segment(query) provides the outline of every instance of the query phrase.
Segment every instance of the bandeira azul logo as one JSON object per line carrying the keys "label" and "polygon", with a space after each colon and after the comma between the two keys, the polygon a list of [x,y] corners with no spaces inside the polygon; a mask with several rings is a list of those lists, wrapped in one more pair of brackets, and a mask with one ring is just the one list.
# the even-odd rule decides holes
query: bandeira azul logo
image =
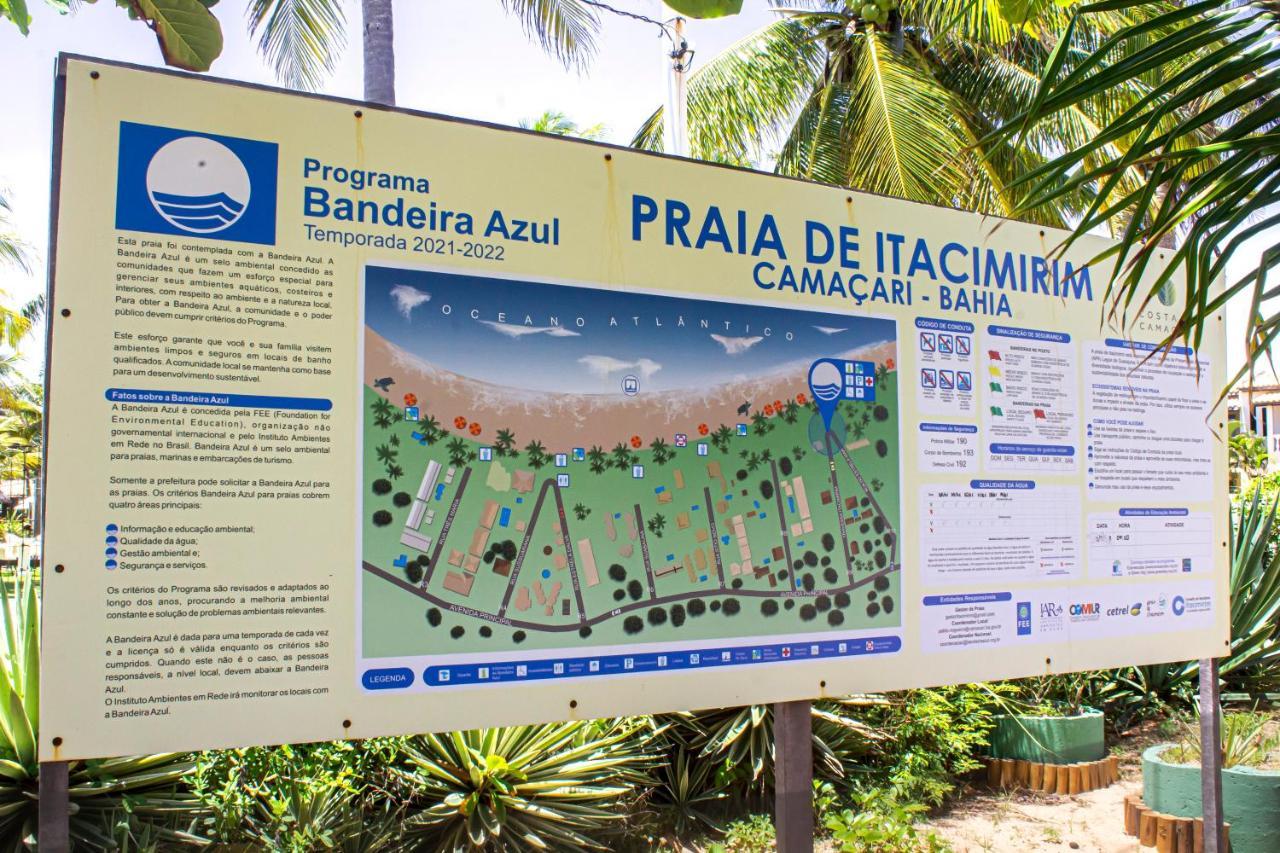
{"label": "bandeira azul logo", "polygon": [[275,241],[278,149],[276,143],[121,121],[115,225],[117,229],[273,245]]}

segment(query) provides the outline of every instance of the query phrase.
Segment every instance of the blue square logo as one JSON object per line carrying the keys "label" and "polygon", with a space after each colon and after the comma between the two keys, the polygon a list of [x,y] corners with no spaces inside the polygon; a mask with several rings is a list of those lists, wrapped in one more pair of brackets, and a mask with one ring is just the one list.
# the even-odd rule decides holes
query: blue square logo
{"label": "blue square logo", "polygon": [[115,227],[121,230],[275,245],[278,147],[275,143],[121,121],[120,130]]}
{"label": "blue square logo", "polygon": [[1032,632],[1031,602],[1018,602],[1016,607],[1017,611],[1016,631],[1018,636],[1030,636]]}

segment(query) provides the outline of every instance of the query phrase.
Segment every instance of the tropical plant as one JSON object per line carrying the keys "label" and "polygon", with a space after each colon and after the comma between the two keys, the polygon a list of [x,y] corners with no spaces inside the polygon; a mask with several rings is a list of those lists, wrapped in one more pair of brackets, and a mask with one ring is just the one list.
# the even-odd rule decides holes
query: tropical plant
{"label": "tropical plant", "polygon": [[657,538],[661,538],[666,525],[666,519],[664,515],[660,513],[654,515],[648,520],[647,525],[648,530]]}
{"label": "tropical plant", "polygon": [[1244,430],[1239,421],[1231,421],[1228,425],[1229,438],[1228,443],[1229,465],[1233,473],[1238,475],[1244,481],[1253,480],[1266,472],[1268,457],[1265,439]]}
{"label": "tropical plant", "polygon": [[[40,615],[36,581],[30,572],[18,572],[0,590],[0,849],[20,850],[35,833],[39,797],[38,778]],[[195,840],[194,836],[172,826],[199,816],[200,805],[192,795],[179,791],[178,783],[195,766],[184,755],[159,754],[87,762],[74,760],[68,768],[71,809],[69,820],[70,837],[76,845],[95,850],[116,849],[118,839],[135,839],[139,833],[175,840]]]}
{"label": "tropical plant", "polygon": [[612,461],[612,465],[620,470],[625,470],[630,468],[634,464],[632,452],[625,442],[618,442],[611,451]]}
{"label": "tropical plant", "polygon": [[841,853],[943,853],[951,850],[950,846],[934,833],[917,829],[915,824],[928,807],[917,803],[903,803],[891,793],[873,789],[854,794],[854,807],[827,816],[823,824]]}
{"label": "tropical plant", "polygon": [[[22,271],[30,272],[29,246],[15,233],[9,219],[11,208],[4,193],[0,191],[0,262],[18,267]],[[4,14],[4,4],[12,0],[0,0],[0,17]]]}
{"label": "tropical plant", "polygon": [[598,140],[603,138],[605,131],[604,125],[599,123],[588,127],[582,127],[567,117],[563,112],[548,110],[531,120],[520,120],[519,127],[529,130],[552,135],[575,137],[588,140]]}
{"label": "tropical plant", "polygon": [[[1019,201],[1008,189],[1017,176],[1044,161],[1043,151],[1088,142],[1098,126],[1142,94],[1137,85],[1080,103],[1036,129],[1035,146],[1019,146],[1011,139],[990,136],[990,131],[1030,107],[1042,69],[1068,19],[1071,0],[1033,0],[1015,3],[991,0],[916,0],[893,10],[891,1],[865,4],[843,0],[781,0],[780,18],[741,40],[691,73],[688,91],[689,130],[694,157],[725,162],[771,162],[781,174],[958,208],[1011,215]],[[1064,193],[1058,200],[1023,211],[1022,216],[1059,225],[1086,200],[1079,194]],[[1124,11],[1097,15],[1078,33],[1096,43],[1140,16]],[[662,147],[662,115],[659,109],[639,129],[632,144],[653,150]]]}
{"label": "tropical plant", "polygon": [[405,747],[409,765],[399,772],[411,795],[410,811],[405,820],[406,835],[436,850],[466,850],[605,849],[609,835],[623,829],[638,785],[650,785],[652,728],[644,719],[560,722],[551,724],[418,736]]}
{"label": "tropical plant", "polygon": [[581,521],[585,521],[591,512],[591,508],[584,504],[579,502],[574,505],[573,510],[576,518]]}
{"label": "tropical plant", "polygon": [[[1280,134],[1275,133],[1280,111],[1280,10],[1272,0],[1205,0],[1175,4],[1142,0],[1116,0],[1084,6],[1077,10],[1045,64],[1043,80],[1025,112],[1010,122],[1005,134],[1033,135],[1085,104],[1143,84],[1145,96],[1110,114],[1085,140],[1064,140],[1060,155],[1017,179],[1021,211],[1052,203],[1086,188],[1093,195],[1065,246],[1104,223],[1119,223],[1118,243],[1102,254],[1115,262],[1107,293],[1113,313],[1123,327],[1161,292],[1179,269],[1187,279],[1167,342],[1183,339],[1198,347],[1207,323],[1233,298],[1248,293],[1247,360],[1231,383],[1243,376],[1280,333],[1280,314],[1268,300],[1277,293],[1267,274],[1280,260],[1280,246],[1273,227],[1280,222]],[[1103,16],[1128,15],[1135,19],[1102,41],[1081,36]],[[1256,261],[1249,260],[1244,274],[1215,286],[1254,238],[1268,242]],[[1137,172],[1142,181],[1127,184],[1126,177]]]}
{"label": "tropical plant", "polygon": [[444,431],[441,427],[438,419],[430,415],[423,415],[419,420],[417,425],[418,431],[426,440],[429,443],[434,443],[444,436]]}
{"label": "tropical plant", "polygon": [[[1258,767],[1271,760],[1280,748],[1280,735],[1270,731],[1271,718],[1269,714],[1236,712],[1224,714],[1222,718],[1221,739],[1223,767]],[[1200,725],[1198,719],[1183,722],[1181,738],[1177,745],[1163,753],[1161,757],[1167,761],[1180,764],[1199,764],[1201,760]]]}
{"label": "tropical plant", "polygon": [[[280,78],[289,85],[313,90],[329,76],[344,48],[346,23],[341,0],[252,0],[249,9],[250,31],[259,37],[259,48]],[[598,22],[596,5],[580,0],[501,0],[503,8],[520,22],[527,35],[568,67],[580,67],[593,55]],[[361,0],[364,67],[364,99],[390,105],[395,105],[395,26],[392,0]],[[141,0],[145,2],[176,2],[172,0]]]}
{"label": "tropical plant", "polygon": [[404,797],[391,770],[399,758],[399,740],[375,739],[358,742],[339,742],[213,751],[200,754],[189,785],[207,811],[197,824],[202,835],[217,844],[302,853],[322,849],[365,853],[388,848],[398,836]]}
{"label": "tropical plant", "polygon": [[[116,5],[123,8],[131,19],[142,22],[155,33],[164,60],[169,65],[193,71],[206,71],[221,52],[223,44],[221,25],[209,10],[218,0],[117,0]],[[27,35],[32,21],[27,0],[0,0],[0,19],[12,22],[23,35]],[[65,14],[74,9],[75,0],[46,0],[58,13]],[[83,0],[92,3],[96,0]]]}
{"label": "tropical plant", "polygon": [[588,461],[590,470],[596,474],[604,473],[608,465],[608,457],[604,450],[598,446],[592,446],[586,453],[586,457]]}
{"label": "tropical plant", "polygon": [[728,452],[728,446],[733,436],[733,430],[723,423],[710,435],[711,443],[722,453]]}
{"label": "tropical plant", "polygon": [[707,759],[700,756],[687,744],[675,737],[667,739],[664,750],[666,758],[655,770],[656,786],[649,805],[657,811],[662,824],[678,837],[687,837],[692,831],[704,827],[720,831],[721,825],[717,809],[729,796],[729,779],[721,772],[722,762]]}

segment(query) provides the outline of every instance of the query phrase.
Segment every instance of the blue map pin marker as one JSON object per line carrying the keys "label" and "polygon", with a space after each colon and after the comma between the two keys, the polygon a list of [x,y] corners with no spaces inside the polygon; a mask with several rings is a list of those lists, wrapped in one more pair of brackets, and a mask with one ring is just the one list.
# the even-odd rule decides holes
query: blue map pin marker
{"label": "blue map pin marker", "polygon": [[811,365],[808,376],[809,388],[819,412],[823,419],[825,430],[829,432],[831,427],[831,421],[843,393],[844,381],[840,362],[830,359],[819,359]]}

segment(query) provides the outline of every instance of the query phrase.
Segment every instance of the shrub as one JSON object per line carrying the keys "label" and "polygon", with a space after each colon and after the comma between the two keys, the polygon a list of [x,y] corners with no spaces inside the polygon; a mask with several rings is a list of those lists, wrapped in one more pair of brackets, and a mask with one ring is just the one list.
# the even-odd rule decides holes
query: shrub
{"label": "shrub", "polygon": [[392,515],[389,511],[380,509],[374,512],[372,516],[372,521],[375,526],[384,527],[390,524],[393,520]]}
{"label": "shrub", "polygon": [[632,615],[625,618],[623,624],[623,629],[626,634],[633,635],[640,633],[643,629],[644,623],[640,616]]}
{"label": "shrub", "polygon": [[442,621],[442,613],[437,607],[431,607],[426,614],[426,618],[429,624],[433,627],[438,627]]}
{"label": "shrub", "polygon": [[406,564],[404,572],[408,581],[415,585],[421,582],[424,576],[423,568],[416,562]]}
{"label": "shrub", "polygon": [[391,492],[393,487],[391,481],[383,478],[374,480],[371,487],[374,494],[379,495],[385,495]]}
{"label": "shrub", "polygon": [[412,502],[413,498],[406,492],[402,491],[396,493],[393,497],[393,504],[397,507],[403,508],[409,506]]}
{"label": "shrub", "polygon": [[397,772],[412,795],[404,826],[406,835],[422,850],[525,849],[528,845],[516,841],[536,837],[544,848],[575,850],[605,847],[607,837],[623,828],[639,785],[649,782],[651,726],[642,720],[579,721],[421,736],[405,745],[408,769]]}

